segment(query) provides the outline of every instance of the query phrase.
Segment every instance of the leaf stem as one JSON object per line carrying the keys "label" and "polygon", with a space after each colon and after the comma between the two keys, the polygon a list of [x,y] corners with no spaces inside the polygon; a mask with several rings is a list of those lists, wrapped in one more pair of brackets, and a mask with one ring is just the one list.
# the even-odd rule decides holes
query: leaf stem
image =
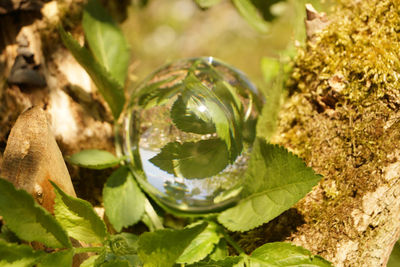
{"label": "leaf stem", "polygon": [[79,248],[74,248],[74,253],[77,254],[90,252],[99,253],[100,253],[106,248],[102,247],[77,247]]}
{"label": "leaf stem", "polygon": [[155,230],[164,229],[163,225],[160,220],[158,216],[153,207],[147,198],[146,197],[144,207],[145,205],[145,211],[148,216],[149,216],[150,220],[150,221],[153,225]]}
{"label": "leaf stem", "polygon": [[236,241],[234,241],[224,228],[222,228],[222,232],[223,236],[228,243],[239,253],[237,254],[246,254],[244,250],[238,245]]}

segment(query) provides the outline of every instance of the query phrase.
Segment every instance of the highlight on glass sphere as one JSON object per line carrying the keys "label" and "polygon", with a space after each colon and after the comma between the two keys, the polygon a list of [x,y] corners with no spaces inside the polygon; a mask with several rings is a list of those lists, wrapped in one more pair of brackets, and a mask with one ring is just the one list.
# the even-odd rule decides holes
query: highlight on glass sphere
{"label": "highlight on glass sphere", "polygon": [[256,89],[240,71],[211,57],[182,60],[166,65],[148,77],[137,89],[132,97],[125,116],[122,134],[123,142],[123,151],[129,158],[128,163],[143,188],[160,202],[170,208],[189,213],[206,213],[223,209],[239,200],[241,184],[248,162],[252,144],[255,137],[255,126],[262,104],[262,99]]}

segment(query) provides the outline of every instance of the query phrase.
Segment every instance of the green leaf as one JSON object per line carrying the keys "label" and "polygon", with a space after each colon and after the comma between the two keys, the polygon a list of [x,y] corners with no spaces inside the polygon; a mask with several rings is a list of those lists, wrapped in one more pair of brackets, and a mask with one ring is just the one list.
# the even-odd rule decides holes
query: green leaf
{"label": "green leaf", "polygon": [[83,150],[67,158],[67,161],[73,164],[83,167],[93,169],[103,169],[113,167],[118,165],[121,161],[121,159],[116,157],[112,153],[102,150],[90,149],[88,150]]}
{"label": "green leaf", "polygon": [[195,0],[196,4],[201,8],[209,8],[221,2],[221,0]]}
{"label": "green leaf", "polygon": [[172,266],[179,257],[196,236],[197,236],[206,228],[207,224],[205,223],[189,228],[185,228],[181,230],[164,229],[153,232],[148,232],[141,235],[139,239],[139,256],[144,263],[144,267],[167,267]]}
{"label": "green leaf", "polygon": [[9,229],[16,234],[19,238],[29,242],[33,241],[37,241],[42,243],[48,247],[59,248],[72,247],[71,243],[65,231],[51,214],[34,201],[33,197],[24,190],[17,190],[12,183],[0,178],[0,216],[2,216]]}
{"label": "green leaf", "polygon": [[258,120],[256,132],[257,136],[265,139],[270,140],[275,131],[277,124],[279,111],[282,103],[285,90],[285,85],[286,77],[282,67],[280,61],[275,59],[269,58],[263,58],[262,63],[262,67],[264,79],[269,86],[268,90],[265,92],[266,104],[263,106],[261,115]]}
{"label": "green leaf", "polygon": [[396,267],[400,266],[400,245],[399,241],[397,241],[394,246],[392,251],[388,262],[387,267]]}
{"label": "green leaf", "polygon": [[225,143],[219,139],[210,139],[206,140],[202,140],[197,142],[186,142],[182,144],[177,142],[172,142],[165,145],[157,155],[149,160],[151,162],[166,172],[173,174],[178,177],[184,177],[188,179],[195,178],[204,178],[213,176],[223,170],[229,164],[228,153]]}
{"label": "green leaf", "polygon": [[91,51],[100,64],[119,82],[122,87],[125,83],[126,77],[130,59],[130,50],[127,42],[121,30],[101,4],[96,0],[90,0],[84,8],[82,24],[84,29],[85,35]]}
{"label": "green leaf", "polygon": [[11,243],[19,243],[22,241],[6,226],[8,225],[2,225],[0,228],[1,228],[0,239],[0,241],[3,241]]}
{"label": "green leaf", "polygon": [[114,119],[118,119],[119,116],[122,111],[125,101],[124,89],[107,71],[103,66],[99,64],[86,48],[80,46],[78,42],[68,33],[66,33],[64,29],[60,26],[59,30],[61,38],[64,44],[70,51],[79,63],[88,73],[97,87],[101,95],[102,95],[109,106],[114,117]]}
{"label": "green leaf", "polygon": [[210,259],[216,261],[225,259],[229,254],[226,240],[225,239],[221,239],[217,245],[215,246],[214,250],[209,256]]}
{"label": "green leaf", "polygon": [[309,251],[304,248],[287,243],[281,242],[277,242],[273,243],[268,243],[254,250],[249,258],[250,260],[250,267],[265,266],[278,266],[282,267],[286,266],[291,267],[297,266],[322,267],[334,267],[331,263],[319,256],[313,256],[310,251]]}
{"label": "green leaf", "polygon": [[41,267],[55,267],[53,266],[62,267],[70,267],[72,266],[73,258],[73,254],[74,256],[73,250],[62,250],[64,251],[53,252],[55,253],[48,254],[41,260],[38,266]]}
{"label": "green leaf", "polygon": [[133,266],[140,266],[142,265],[138,255],[137,256],[138,241],[138,237],[132,234],[126,233],[122,233],[117,235],[112,235],[106,243],[107,249],[105,254],[103,254],[104,262],[112,261],[117,260],[127,261]]}
{"label": "green leaf", "polygon": [[199,261],[203,259],[212,252],[215,246],[219,241],[221,236],[218,232],[218,227],[216,223],[209,222],[207,227],[193,240],[180,256],[176,262],[179,263],[183,263],[190,264]]}
{"label": "green leaf", "polygon": [[305,165],[301,159],[279,146],[266,143],[263,139],[257,138],[254,144],[248,168],[245,175],[244,188],[244,198],[234,207],[224,211],[218,217],[219,222],[231,231],[247,231],[271,220],[292,206],[309,192],[313,186],[317,184],[322,176],[315,174],[313,170]]}
{"label": "green leaf", "polygon": [[63,192],[55,183],[51,182],[55,190],[56,196],[54,210],[55,216],[57,220],[67,231],[70,236],[78,240],[88,243],[102,243],[107,235],[106,227],[104,223],[96,213],[90,203],[84,200],[70,196]]}
{"label": "green leaf", "polygon": [[111,175],[103,189],[103,193],[105,212],[110,222],[118,232],[123,228],[137,223],[141,218],[144,212],[145,197],[138,186],[130,170],[126,167],[121,167]]}
{"label": "green leaf", "polygon": [[191,265],[187,265],[187,267],[231,267],[236,265],[234,264],[238,264],[242,259],[242,257],[237,256],[235,257],[227,257],[224,259],[216,261],[211,260],[209,261],[199,262]]}
{"label": "green leaf", "polygon": [[35,251],[30,247],[26,245],[20,245],[13,243],[7,243],[0,240],[0,266],[7,267],[12,267],[10,266],[18,267],[31,266],[37,262],[45,253],[42,251]]}
{"label": "green leaf", "polygon": [[129,267],[131,266],[127,260],[124,260],[116,259],[114,260],[113,260],[106,262],[101,265],[101,267]]}
{"label": "green leaf", "polygon": [[125,241],[129,248],[130,253],[136,253],[138,248],[138,242],[139,238],[137,235],[125,232],[123,232],[114,236],[121,237],[125,240]]}
{"label": "green leaf", "polygon": [[104,252],[97,256],[93,261],[92,261],[87,264],[93,264],[88,266],[104,267],[102,266],[115,266],[112,264],[123,264],[120,266],[127,266],[124,264],[128,264],[128,266],[141,267],[143,266],[142,262],[140,261],[139,256],[135,254],[123,255],[117,255],[111,252]]}
{"label": "green leaf", "polygon": [[[165,79],[152,83],[146,86],[139,89],[137,97],[138,101],[138,105],[139,105],[143,108],[148,108],[153,107],[157,105],[161,105],[165,102],[170,100],[171,96],[172,97],[180,91],[181,91],[183,87],[181,82],[174,82],[175,79],[177,79],[177,76],[170,76]],[[165,85],[170,83],[174,84],[170,86]]]}
{"label": "green leaf", "polygon": [[172,106],[170,115],[176,127],[183,131],[195,133],[200,134],[208,134],[216,132],[215,126],[211,119],[211,115],[204,107],[201,103],[196,102],[196,99],[190,98],[185,101],[183,100],[182,96],[179,96]]}
{"label": "green leaf", "polygon": [[266,22],[258,11],[257,9],[250,0],[232,0],[233,4],[235,5],[242,17],[246,19],[250,25],[254,27],[254,28],[262,33],[266,33],[269,31],[270,25]]}
{"label": "green leaf", "polygon": [[80,266],[81,267],[95,267],[95,263],[96,259],[100,256],[99,255],[96,255],[92,256],[87,259],[83,262],[82,263]]}
{"label": "green leaf", "polygon": [[281,63],[279,59],[270,57],[263,57],[261,61],[261,68],[265,83],[267,84],[271,84],[276,78],[279,74],[281,70]]}
{"label": "green leaf", "polygon": [[185,89],[186,89],[183,95],[185,99],[185,97],[190,97],[198,103],[202,103],[211,116],[211,120],[214,122],[219,139],[220,138],[224,140],[229,150],[231,149],[232,142],[231,137],[231,132],[235,129],[232,123],[233,119],[233,114],[225,107],[223,103],[212,90],[205,85],[193,74],[189,73],[184,81]]}
{"label": "green leaf", "polygon": [[[231,163],[236,157],[236,155],[240,154],[243,148],[242,141],[243,143],[243,132],[244,134],[243,124],[247,119],[245,116],[242,103],[239,97],[239,92],[237,87],[234,87],[225,81],[217,81],[213,89],[213,91],[224,104],[229,111],[230,127],[230,132],[232,141],[232,145],[231,152],[234,152]],[[249,107],[253,106],[252,105],[252,100],[250,96]]]}

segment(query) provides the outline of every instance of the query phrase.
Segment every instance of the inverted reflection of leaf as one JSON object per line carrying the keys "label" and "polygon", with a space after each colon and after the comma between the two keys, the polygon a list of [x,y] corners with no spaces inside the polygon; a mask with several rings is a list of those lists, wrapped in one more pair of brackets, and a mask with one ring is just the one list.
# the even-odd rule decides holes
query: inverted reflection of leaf
{"label": "inverted reflection of leaf", "polygon": [[195,178],[203,178],[210,177],[217,174],[227,166],[229,162],[228,157],[228,152],[225,143],[219,139],[210,139],[206,140],[202,140],[197,142],[186,142],[182,144],[175,142],[168,143],[167,145],[162,148],[161,152],[154,157],[150,159],[150,162],[167,172],[173,174],[178,177],[183,177],[188,179]]}
{"label": "inverted reflection of leaf", "polygon": [[185,102],[181,96],[174,102],[171,111],[171,117],[176,127],[183,131],[195,133],[200,134],[206,134],[215,133],[215,125],[212,123],[210,114],[206,107],[201,102],[194,98],[190,98]]}

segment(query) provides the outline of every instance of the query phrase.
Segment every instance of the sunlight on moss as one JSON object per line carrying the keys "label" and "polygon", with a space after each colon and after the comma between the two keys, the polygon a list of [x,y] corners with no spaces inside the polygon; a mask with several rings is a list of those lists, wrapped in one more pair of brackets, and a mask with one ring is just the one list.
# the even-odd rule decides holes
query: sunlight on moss
{"label": "sunlight on moss", "polygon": [[319,37],[315,43],[309,43],[305,49],[301,50],[296,61],[297,65],[294,72],[293,77],[297,82],[297,88],[302,91],[309,90],[307,83],[314,82],[318,85],[312,88],[312,93],[318,95],[326,94],[331,89],[332,78],[337,74],[344,86],[335,92],[351,101],[361,101],[371,94],[375,94],[379,98],[396,94],[399,87],[400,69],[399,53],[400,49],[399,36],[400,27],[399,6],[395,1],[342,1],[342,4],[335,13],[335,17],[331,18],[332,23]]}

